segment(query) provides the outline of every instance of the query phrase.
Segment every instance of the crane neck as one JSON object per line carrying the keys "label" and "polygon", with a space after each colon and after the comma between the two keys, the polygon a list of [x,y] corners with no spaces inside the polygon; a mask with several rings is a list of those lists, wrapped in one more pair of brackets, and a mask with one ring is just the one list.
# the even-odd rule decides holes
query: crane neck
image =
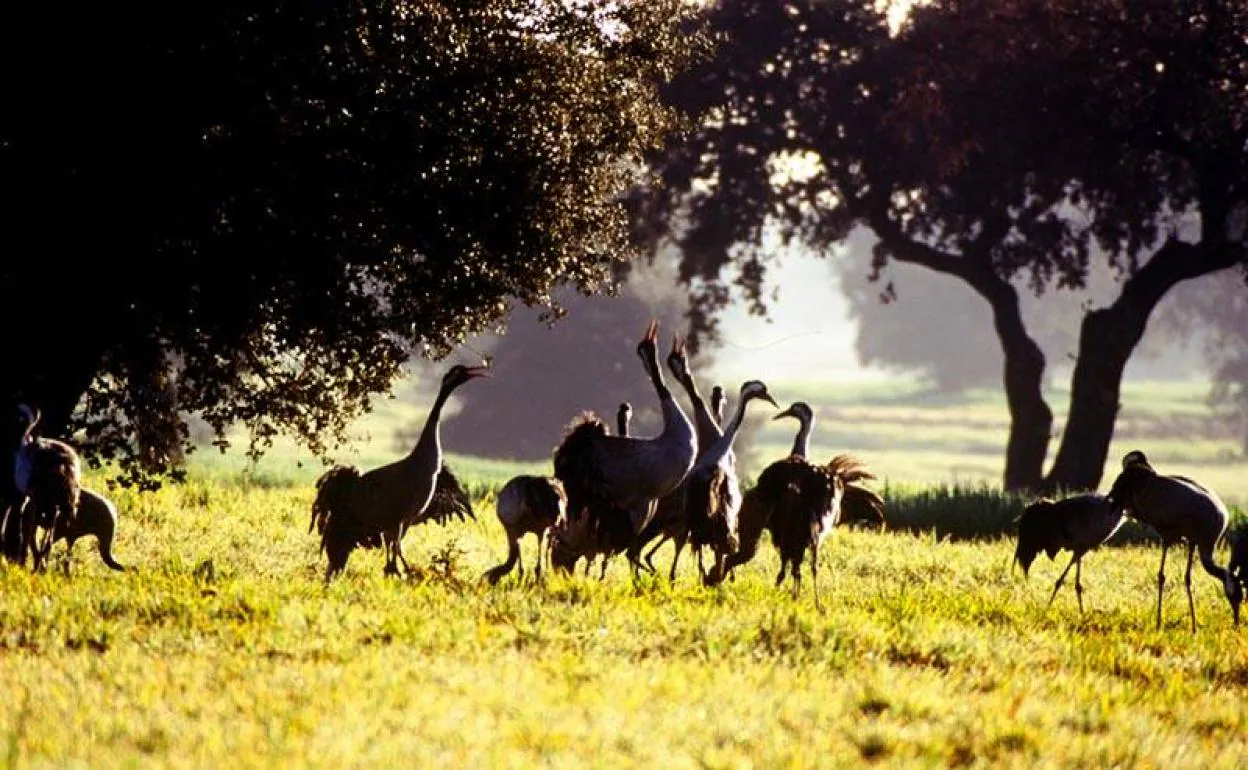
{"label": "crane neck", "polygon": [[663,418],[663,426],[658,440],[689,445],[692,450],[690,464],[697,452],[697,440],[694,427],[664,382],[662,372],[652,350],[646,358],[648,372],[659,399]]}
{"label": "crane neck", "polygon": [[743,423],[747,404],[753,399],[749,397],[744,397],[739,400],[732,416],[721,435],[709,446],[699,459],[699,466],[704,467],[708,465],[716,464],[731,452],[733,443]]}
{"label": "crane neck", "polygon": [[807,418],[802,415],[799,419],[799,429],[797,434],[791,451],[791,455],[803,458],[807,458],[809,451],[809,440],[813,429],[814,417]]}
{"label": "crane neck", "polygon": [[409,459],[426,462],[432,460],[432,465],[435,469],[440,466],[442,453],[440,441],[440,419],[443,408],[455,386],[444,386],[439,391],[426,420],[424,427],[416,444],[409,455]]}
{"label": "crane neck", "polygon": [[665,384],[661,368],[659,365],[653,349],[646,351],[646,366],[648,375],[659,399],[664,404],[668,401],[673,399],[672,394]]}
{"label": "crane neck", "polygon": [[708,407],[697,387],[694,379],[691,374],[686,374],[679,379],[689,397],[693,410],[693,417],[698,439],[700,452],[703,452],[722,436],[723,432]]}

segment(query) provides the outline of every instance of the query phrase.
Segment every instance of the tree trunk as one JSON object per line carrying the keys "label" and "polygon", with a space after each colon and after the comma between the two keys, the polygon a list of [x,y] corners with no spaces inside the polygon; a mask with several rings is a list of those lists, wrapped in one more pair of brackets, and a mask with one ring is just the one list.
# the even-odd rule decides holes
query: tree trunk
{"label": "tree trunk", "polygon": [[1116,305],[1087,313],[1081,325],[1079,348],[1073,375],[1069,415],[1056,458],[1045,484],[1047,490],[1096,490],[1100,484],[1120,405],[1121,382],[1128,360],[1142,336],[1147,315],[1141,320],[1136,312],[1129,314]]}
{"label": "tree trunk", "polygon": [[971,282],[972,287],[988,300],[993,312],[994,325],[1001,343],[1004,357],[1003,379],[1010,417],[1003,485],[1007,491],[1026,491],[1038,489],[1043,479],[1043,466],[1052,432],[1053,414],[1043,397],[1042,389],[1045,360],[1042,350],[1028,334],[1022,318],[1018,295],[1013,286],[994,275]]}
{"label": "tree trunk", "polygon": [[1005,233],[1005,229],[997,227],[999,236],[987,231],[966,255],[957,256],[948,254],[911,240],[893,223],[884,208],[877,207],[870,221],[873,229],[895,259],[920,265],[963,280],[989,303],[1004,357],[1003,378],[1010,418],[1003,486],[1010,491],[1025,491],[1038,489],[1043,481],[1043,464],[1047,454],[1053,426],[1053,413],[1045,401],[1042,390],[1045,359],[1041,349],[1028,333],[1022,317],[1018,293],[1011,283],[997,274],[992,265],[991,248]]}
{"label": "tree trunk", "polygon": [[1182,281],[1224,269],[1234,264],[1240,252],[1223,244],[1191,244],[1171,240],[1155,253],[1146,265],[1124,283],[1120,297],[1109,307],[1090,312],[1082,322],[1078,354],[1074,371],[1069,414],[1055,461],[1045,482],[1046,490],[1094,490],[1100,486],[1120,404],[1121,384],[1126,364],[1144,334],[1151,313],[1169,290]]}

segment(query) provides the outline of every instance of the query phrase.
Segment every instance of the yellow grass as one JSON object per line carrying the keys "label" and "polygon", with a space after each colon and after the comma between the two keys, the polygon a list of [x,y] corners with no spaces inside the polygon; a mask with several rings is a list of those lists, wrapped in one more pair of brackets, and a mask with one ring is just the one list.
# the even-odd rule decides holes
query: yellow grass
{"label": "yellow grass", "polygon": [[419,574],[405,581],[383,578],[378,552],[356,553],[342,578],[327,587],[307,521],[310,484],[284,489],[195,481],[150,495],[115,494],[123,515],[116,556],[137,569],[120,575],[104,569],[86,542],[78,544],[71,577],[0,567],[0,753],[7,767],[205,767],[554,766],[758,767],[959,766],[1233,768],[1248,754],[1248,629],[1235,630],[1217,584],[1199,571],[1193,576],[1200,632],[1190,633],[1182,587],[1182,558],[1171,557],[1163,630],[1152,628],[1157,549],[1140,547],[1106,549],[1088,556],[1084,579],[1089,612],[1080,617],[1070,587],[1046,610],[1047,593],[1064,562],[1037,561],[1029,581],[1009,569],[1010,542],[950,543],[922,536],[837,531],[824,550],[821,574],[826,612],[815,612],[808,579],[798,599],[771,585],[777,562],[768,544],[733,582],[713,591],[699,587],[687,567],[674,587],[663,579],[632,582],[621,560],[606,578],[553,578],[540,587],[510,579],[490,590],[477,577],[504,555],[501,529],[486,506],[478,522],[413,530],[405,547]]}

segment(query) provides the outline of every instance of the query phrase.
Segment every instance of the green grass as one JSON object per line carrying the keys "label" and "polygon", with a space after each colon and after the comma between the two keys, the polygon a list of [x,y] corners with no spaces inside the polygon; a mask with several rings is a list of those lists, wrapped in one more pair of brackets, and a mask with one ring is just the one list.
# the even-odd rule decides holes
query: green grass
{"label": "green grass", "polygon": [[[1163,629],[1153,630],[1157,548],[1131,545],[1101,549],[1085,559],[1086,614],[1080,616],[1070,587],[1047,609],[1048,591],[1066,559],[1036,561],[1029,581],[1010,568],[1011,541],[990,535],[1017,502],[990,489],[889,485],[886,491],[898,521],[908,516],[919,533],[837,531],[824,547],[820,574],[826,611],[815,611],[808,580],[799,598],[771,585],[778,563],[769,545],[733,581],[714,591],[695,584],[689,561],[674,586],[659,578],[632,582],[621,560],[605,579],[551,577],[542,587],[511,579],[489,590],[477,578],[504,555],[502,531],[485,503],[476,522],[416,529],[404,545],[419,573],[404,581],[382,578],[379,552],[357,552],[341,579],[325,586],[314,538],[306,532],[311,486],[197,478],[150,494],[115,493],[123,518],[115,553],[133,572],[107,572],[84,542],[75,553],[72,578],[0,566],[0,739],[6,767],[147,767],[605,766],[728,767],[982,766],[1232,768],[1248,753],[1248,631],[1234,629],[1218,586],[1202,572],[1193,577],[1200,632],[1190,633],[1182,587],[1182,558],[1171,558]],[[930,529],[934,522],[986,530],[973,540],[944,537]]]}
{"label": "green grass", "polygon": [[[817,423],[810,447],[819,457],[847,451],[860,455],[885,483],[1001,485],[1009,423],[1004,397],[998,390],[985,389],[959,394],[939,394],[903,380],[837,382],[812,379],[767,383],[782,408],[795,400],[806,400],[816,409]],[[1248,461],[1237,437],[1209,413],[1204,401],[1208,385],[1200,382],[1125,382],[1123,388],[1123,407],[1104,467],[1101,489],[1105,491],[1118,471],[1121,457],[1131,449],[1142,449],[1163,472],[1185,474],[1209,484],[1230,504],[1248,507]],[[393,460],[409,449],[425,418],[428,398],[410,383],[400,390],[401,398],[380,400],[374,411],[353,424],[350,444],[333,450],[332,459],[369,468]],[[197,476],[250,485],[310,485],[325,465],[290,440],[282,440],[254,467],[244,457],[245,436],[235,433],[235,445],[226,455],[207,447],[190,455],[190,468]],[[753,411],[737,448],[742,473],[749,479],[790,449],[797,424],[792,420],[770,422],[765,405]],[[520,473],[549,474],[549,459],[521,461],[467,457],[450,452],[449,461],[458,472],[487,484],[501,485],[507,478]],[[1046,395],[1057,413],[1049,461],[1057,449],[1069,393],[1055,386]],[[455,436],[443,436],[453,449]]]}

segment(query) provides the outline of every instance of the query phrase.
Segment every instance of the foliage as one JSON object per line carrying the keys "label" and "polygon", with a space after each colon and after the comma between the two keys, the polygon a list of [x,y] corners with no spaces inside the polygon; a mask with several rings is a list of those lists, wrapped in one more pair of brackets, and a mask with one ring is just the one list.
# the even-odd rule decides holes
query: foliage
{"label": "foliage", "polygon": [[0,214],[7,255],[0,270],[0,312],[6,329],[20,329],[0,395],[38,401],[53,434],[81,428],[93,457],[123,457],[129,471],[144,471],[129,442],[147,411],[169,407],[164,380],[173,381],[176,409],[204,417],[223,441],[226,425],[244,423],[258,452],[283,430],[321,451],[379,393],[389,389],[411,349],[440,359],[468,335],[498,324],[513,299],[542,306],[558,282],[589,292],[599,289],[613,263],[628,257],[626,219],[618,196],[635,178],[642,156],[678,125],[678,115],[657,100],[657,89],[702,46],[682,0],[565,3],[522,0],[336,0],[326,3],[205,3],[74,8],[25,3],[7,19],[0,45],[7,103],[0,120]]}
{"label": "foliage", "polygon": [[[695,328],[713,333],[715,312],[726,300],[725,281],[740,283],[757,308],[765,307],[762,283],[768,260],[764,235],[774,228],[823,252],[865,226],[878,238],[871,267],[877,273],[894,258],[955,276],[988,300],[1005,357],[1005,383],[1013,420],[1004,479],[1012,487],[1038,486],[1052,430],[1052,412],[1040,394],[1045,359],[1020,315],[1016,279],[1039,293],[1050,287],[1079,288],[1085,284],[1094,246],[1127,278],[1120,296],[1080,333],[1071,422],[1046,484],[1096,484],[1112,430],[1123,366],[1141,336],[1152,308],[1176,283],[1244,261],[1241,214],[1248,194],[1243,76],[1248,13],[1241,4],[1202,0],[1135,6],[1119,0],[1052,2],[1045,0],[964,0],[921,4],[895,35],[875,2],[722,0],[709,13],[711,27],[725,39],[713,58],[676,81],[668,98],[700,115],[696,133],[660,158],[649,193],[634,200],[637,235],[652,246],[675,240],[684,254],[682,277],[696,287],[704,316]],[[1180,221],[1190,214],[1201,221],[1194,241],[1180,234]]]}
{"label": "foliage", "polygon": [[673,587],[664,579],[634,583],[617,563],[601,583],[594,578],[551,579],[541,587],[510,579],[490,590],[476,579],[503,556],[503,532],[488,509],[479,522],[413,530],[405,552],[423,574],[406,582],[383,578],[378,554],[363,554],[334,585],[323,586],[306,517],[313,490],[243,490],[193,479],[155,493],[118,492],[122,521],[116,553],[137,571],[110,573],[79,543],[72,579],[0,566],[0,728],[12,766],[166,764],[339,767],[362,764],[585,765],[754,766],[1046,764],[1079,767],[1164,765],[1233,768],[1242,763],[1248,720],[1241,706],[1248,684],[1243,645],[1216,584],[1201,572],[1192,575],[1200,632],[1189,631],[1178,560],[1171,558],[1163,630],[1152,629],[1157,548],[1115,547],[1088,555],[1084,571],[1086,615],[1079,615],[1069,583],[1051,609],[1044,606],[1063,561],[1038,560],[1028,581],[1009,569],[1010,541],[958,543],[895,533],[836,531],[822,551],[825,615],[815,612],[808,584],[798,600],[771,585],[777,562],[769,545],[718,591],[698,586],[690,559]]}
{"label": "foliage", "polygon": [[[852,320],[856,322],[855,349],[860,363],[916,376],[940,392],[952,393],[980,387],[1000,387],[1003,353],[994,333],[991,309],[963,282],[910,263],[893,262],[881,270],[879,280],[871,280],[862,258],[871,247],[870,239],[851,236],[845,246],[852,251],[832,264]],[[1207,357],[1192,348],[1191,339],[1210,343],[1201,309],[1219,302],[1215,297],[1237,292],[1235,284],[1214,277],[1177,288],[1158,307],[1158,323],[1150,326],[1131,360],[1135,376],[1189,378],[1218,368],[1216,356],[1248,349],[1248,345],[1210,346]],[[1094,247],[1084,287],[1034,297],[1022,292],[1022,280],[1014,280],[1029,330],[1049,363],[1045,371],[1046,392],[1066,374],[1079,342],[1080,322],[1087,309],[1111,302],[1118,288],[1113,271]],[[1181,324],[1181,332],[1169,318],[1178,315],[1192,318],[1192,324]]]}

